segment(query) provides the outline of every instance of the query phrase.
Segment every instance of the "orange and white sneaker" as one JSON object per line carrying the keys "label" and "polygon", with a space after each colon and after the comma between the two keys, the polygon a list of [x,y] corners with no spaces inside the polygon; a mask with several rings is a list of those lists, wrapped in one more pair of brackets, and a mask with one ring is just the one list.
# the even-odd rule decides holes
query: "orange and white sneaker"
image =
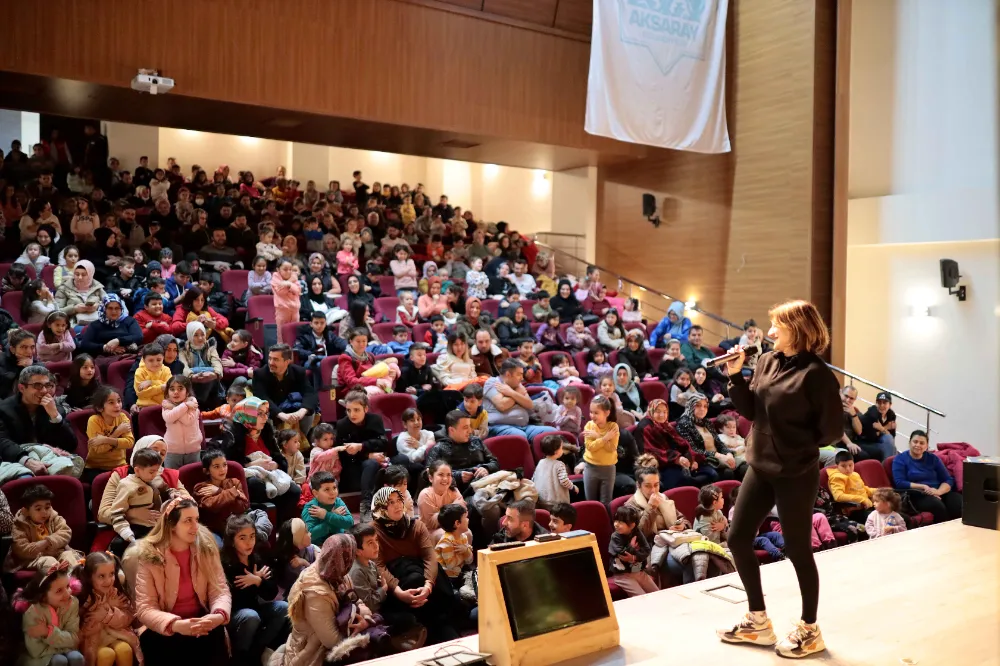
{"label": "orange and white sneaker", "polygon": [[776,651],[780,656],[790,658],[800,658],[809,656],[825,650],[825,646],[820,629],[817,624],[808,625],[801,621],[796,622],[795,629],[791,632],[776,645]]}
{"label": "orange and white sneaker", "polygon": [[747,643],[764,646],[773,646],[777,641],[770,619],[765,616],[759,622],[753,612],[747,612],[735,626],[717,630],[717,635],[722,641],[732,643]]}

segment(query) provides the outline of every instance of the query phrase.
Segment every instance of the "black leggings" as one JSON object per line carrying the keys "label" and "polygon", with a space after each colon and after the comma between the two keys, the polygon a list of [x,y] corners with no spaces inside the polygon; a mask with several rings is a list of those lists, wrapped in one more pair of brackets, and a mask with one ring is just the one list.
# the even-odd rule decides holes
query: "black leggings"
{"label": "black leggings", "polygon": [[182,663],[188,666],[209,666],[226,663],[228,656],[226,641],[226,634],[224,626],[218,626],[204,636],[194,637],[175,634],[168,636],[160,634],[148,629],[140,635],[140,645],[143,651],[146,666],[173,666]]}
{"label": "black leggings", "polygon": [[922,512],[928,512],[933,515],[934,523],[938,523],[962,517],[963,501],[962,494],[956,491],[950,491],[941,497],[931,496],[918,491],[909,491],[909,495],[916,510]]}
{"label": "black leggings", "polygon": [[776,503],[785,542],[785,555],[794,565],[802,597],[802,621],[813,624],[816,620],[819,591],[819,578],[811,547],[812,519],[813,509],[818,490],[819,474],[818,467],[813,467],[801,475],[793,477],[771,477],[750,467],[742,483],[736,503],[728,541],[739,575],[747,593],[750,611],[765,611],[765,605],[760,578],[759,563],[754,553],[753,542],[763,521]]}

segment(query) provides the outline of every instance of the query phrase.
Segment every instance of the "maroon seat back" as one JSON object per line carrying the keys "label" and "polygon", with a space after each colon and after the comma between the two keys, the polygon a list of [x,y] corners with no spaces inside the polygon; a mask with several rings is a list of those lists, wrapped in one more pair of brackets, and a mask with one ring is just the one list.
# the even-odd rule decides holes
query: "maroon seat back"
{"label": "maroon seat back", "polygon": [[[204,472],[201,462],[183,465],[178,471],[179,481],[191,494],[196,484],[201,482],[207,480],[207,476]],[[235,478],[240,480],[242,486],[242,490],[245,496],[249,498],[249,492],[243,467],[238,463],[234,461],[227,461],[227,478]]]}
{"label": "maroon seat back", "polygon": [[113,362],[109,367],[107,373],[107,383],[121,392],[125,390],[126,383],[128,374],[135,360],[127,359]]}
{"label": "maroon seat back", "polygon": [[[581,401],[577,406],[580,408],[584,419],[589,420],[589,406],[595,395],[595,389],[591,386],[587,384],[578,384],[573,387],[580,391],[581,395]],[[562,404],[562,397],[566,387],[558,389],[556,396],[556,404]]]}
{"label": "maroon seat back", "polygon": [[678,487],[670,489],[665,492],[666,497],[674,501],[677,509],[686,518],[693,523],[695,519],[695,512],[698,505],[698,499],[699,489],[692,487]]}
{"label": "maroon seat back", "polygon": [[861,461],[855,462],[855,470],[861,477],[865,485],[872,488],[891,488],[893,484],[890,477],[886,472],[879,461],[870,459]]}
{"label": "maroon seat back", "polygon": [[639,387],[641,392],[648,402],[657,399],[668,400],[669,396],[664,383],[658,380],[639,381]]}
{"label": "maroon seat back", "polygon": [[372,327],[374,334],[380,339],[383,344],[386,344],[393,339],[393,328],[397,325],[392,322],[375,323]]}
{"label": "maroon seat back", "polygon": [[416,400],[413,395],[406,393],[382,393],[371,396],[370,401],[370,411],[381,416],[386,429],[394,437],[405,430],[402,419],[402,415],[405,410],[411,408],[416,408]]}
{"label": "maroon seat back", "polygon": [[[578,444],[577,438],[574,434],[567,431],[557,431],[551,432],[539,433],[531,440],[531,449],[535,461],[541,461],[545,456],[541,448],[542,439],[550,435],[556,435],[561,437],[568,442],[574,444]],[[574,470],[568,470],[569,474]]]}
{"label": "maroon seat back", "polygon": [[[374,299],[374,312],[371,314],[376,321],[386,321],[394,324],[396,319],[396,310],[399,305],[399,299],[394,296],[384,296]],[[385,341],[386,337],[381,339]]]}
{"label": "maroon seat back", "polygon": [[88,450],[88,438],[86,433],[88,420],[96,413],[90,408],[71,412],[67,416],[67,421],[71,425],[76,436],[76,440],[75,453],[85,459],[87,458]]}
{"label": "maroon seat back", "polygon": [[322,388],[318,395],[322,421],[329,423],[334,423],[338,419],[340,410],[336,398],[337,392],[332,388],[333,380],[333,374],[339,359],[339,355],[326,356],[320,363],[321,383]]}
{"label": "maroon seat back", "polygon": [[571,504],[577,510],[577,521],[574,525],[574,529],[580,529],[588,531],[594,534],[597,541],[598,549],[601,555],[605,568],[608,566],[610,557],[608,551],[612,530],[611,521],[606,507],[598,501],[585,500]]}
{"label": "maroon seat back", "polygon": [[633,495],[625,495],[613,499],[610,505],[610,509],[609,511],[612,521],[617,510],[627,502]]}
{"label": "maroon seat back", "polygon": [[484,443],[497,459],[502,469],[512,471],[519,467],[523,468],[524,476],[529,479],[533,476],[535,465],[527,439],[521,436],[513,435],[504,435],[485,439]]}
{"label": "maroon seat back", "polygon": [[2,490],[7,497],[12,512],[16,513],[23,505],[21,498],[26,489],[40,482],[53,492],[52,507],[66,522],[72,533],[70,545],[77,550],[85,551],[88,545],[87,534],[87,521],[86,506],[83,486],[79,480],[70,476],[45,476],[10,480],[2,486]]}
{"label": "maroon seat back", "polygon": [[232,269],[222,273],[220,284],[222,291],[231,295],[238,300],[248,288],[248,278],[249,270]]}
{"label": "maroon seat back", "polygon": [[11,291],[4,294],[0,299],[0,307],[8,311],[11,315],[15,323],[22,326],[25,322],[21,314],[21,307],[23,299],[23,291]]}

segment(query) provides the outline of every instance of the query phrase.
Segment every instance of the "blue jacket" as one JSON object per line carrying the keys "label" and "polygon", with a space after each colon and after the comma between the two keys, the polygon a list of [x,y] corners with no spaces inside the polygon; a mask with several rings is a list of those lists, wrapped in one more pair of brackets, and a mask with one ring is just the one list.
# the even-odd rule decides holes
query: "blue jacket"
{"label": "blue jacket", "polygon": [[936,489],[943,483],[948,483],[954,490],[955,482],[939,458],[930,451],[926,451],[920,460],[913,459],[908,450],[896,455],[893,460],[892,473],[894,487],[900,489],[909,489],[912,483],[924,484]]}
{"label": "blue jacket", "polygon": [[142,346],[142,330],[133,317],[128,317],[116,327],[112,327],[98,320],[88,324],[77,344],[77,351],[87,353],[93,356],[104,355],[104,345],[111,340],[117,338],[122,347],[127,347],[133,344]]}
{"label": "blue jacket", "polygon": [[[171,302],[170,305],[172,311],[175,307],[172,301],[177,298],[180,294],[184,292],[191,283],[190,282],[184,287],[182,287],[176,283],[173,276],[165,281],[165,288],[168,296]],[[167,308],[167,303],[165,299],[164,306],[165,312]]]}
{"label": "blue jacket", "polygon": [[[665,334],[669,333],[672,339],[678,339],[682,344],[688,342],[688,335],[692,324],[690,320],[684,316],[684,304],[679,301],[674,301],[668,308],[668,314],[657,325],[650,336],[650,342],[651,346],[656,347],[663,346],[658,343],[663,341]],[[676,323],[671,321],[669,315],[672,311],[678,318]]]}

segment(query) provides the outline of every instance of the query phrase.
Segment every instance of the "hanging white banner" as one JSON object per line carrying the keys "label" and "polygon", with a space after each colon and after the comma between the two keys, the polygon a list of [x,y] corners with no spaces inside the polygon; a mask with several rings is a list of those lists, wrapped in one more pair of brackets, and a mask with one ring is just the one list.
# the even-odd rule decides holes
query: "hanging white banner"
{"label": "hanging white banner", "polygon": [[729,152],[730,146],[725,111],[725,35],[728,0],[594,0],[590,66],[585,128],[588,133],[640,144],[705,153]]}

